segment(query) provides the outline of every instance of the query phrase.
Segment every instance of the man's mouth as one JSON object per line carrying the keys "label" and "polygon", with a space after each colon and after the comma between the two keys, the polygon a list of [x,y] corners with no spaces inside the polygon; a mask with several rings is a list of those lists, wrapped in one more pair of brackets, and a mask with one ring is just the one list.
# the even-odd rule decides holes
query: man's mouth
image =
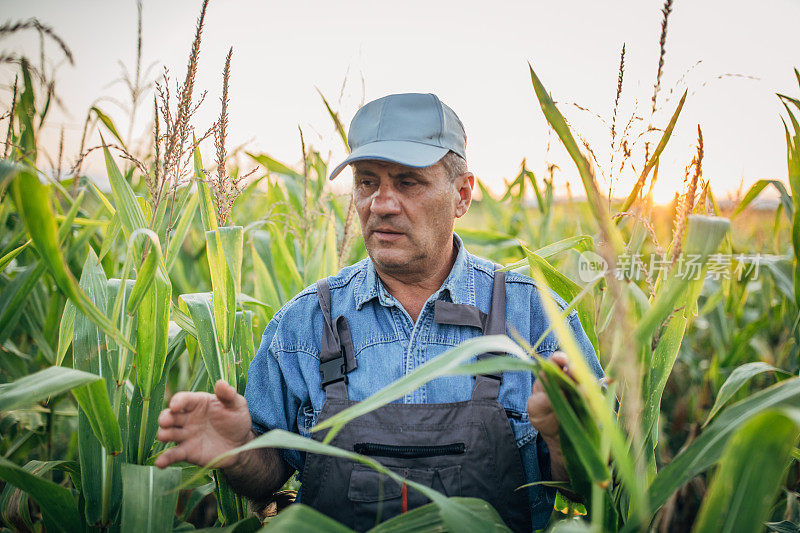
{"label": "man's mouth", "polygon": [[405,233],[394,230],[386,228],[381,229],[376,229],[372,232],[377,238],[385,240],[392,240],[401,237]]}

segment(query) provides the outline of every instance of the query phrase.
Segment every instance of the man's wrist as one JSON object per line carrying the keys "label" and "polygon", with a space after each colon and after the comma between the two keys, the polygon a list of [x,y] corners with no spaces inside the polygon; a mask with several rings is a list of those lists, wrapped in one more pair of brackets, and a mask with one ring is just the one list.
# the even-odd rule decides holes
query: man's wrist
{"label": "man's wrist", "polygon": [[[226,477],[236,477],[244,472],[248,469],[248,460],[252,454],[247,452],[239,452],[233,459],[233,461],[230,465],[220,468]],[[256,437],[255,432],[251,429],[247,434],[244,440],[237,448],[248,443]]]}

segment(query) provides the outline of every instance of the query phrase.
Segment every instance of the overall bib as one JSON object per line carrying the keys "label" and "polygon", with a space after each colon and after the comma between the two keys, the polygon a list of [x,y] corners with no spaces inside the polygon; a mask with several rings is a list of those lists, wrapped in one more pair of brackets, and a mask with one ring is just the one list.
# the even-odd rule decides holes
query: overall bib
{"label": "overall bib", "polygon": [[[334,446],[372,457],[406,478],[421,483],[449,496],[477,497],[488,501],[513,531],[531,531],[530,508],[526,489],[515,491],[525,480],[521,457],[504,409],[497,399],[501,381],[501,375],[477,375],[470,401],[427,404],[387,404],[346,424],[331,442]],[[303,502],[359,532],[375,526],[378,519],[382,521],[430,502],[425,496],[409,487],[402,487],[393,480],[364,465],[343,459],[307,453],[303,476]],[[317,283],[319,303],[325,316],[320,357],[320,372],[327,397],[317,421],[322,421],[356,403],[348,398],[346,374],[356,368],[354,349],[346,319],[342,315],[332,321],[329,282],[325,279]],[[505,334],[505,273],[495,272],[491,308],[488,316],[473,306],[442,301],[435,301],[434,320],[438,323],[479,327],[485,334]],[[321,442],[326,432],[314,432],[312,437]],[[494,355],[481,354],[478,359]]]}

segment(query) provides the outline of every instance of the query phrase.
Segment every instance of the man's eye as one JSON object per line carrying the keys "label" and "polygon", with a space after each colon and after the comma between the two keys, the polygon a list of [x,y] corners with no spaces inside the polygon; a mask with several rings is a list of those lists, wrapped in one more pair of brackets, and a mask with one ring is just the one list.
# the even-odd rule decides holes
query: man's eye
{"label": "man's eye", "polygon": [[417,183],[414,181],[409,180],[405,180],[401,182],[402,185],[407,187],[410,186],[414,185]]}

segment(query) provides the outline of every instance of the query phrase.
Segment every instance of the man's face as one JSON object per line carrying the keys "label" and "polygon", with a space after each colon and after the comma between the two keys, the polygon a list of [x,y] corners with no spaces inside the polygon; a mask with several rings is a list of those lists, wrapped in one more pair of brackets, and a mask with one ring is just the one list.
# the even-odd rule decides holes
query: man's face
{"label": "man's face", "polygon": [[[468,208],[471,197],[472,174],[466,174],[451,182],[441,162],[425,168],[416,168],[388,162],[373,160],[364,160],[353,163],[354,185],[354,201],[359,217],[366,248],[377,269],[389,273],[407,274],[424,272],[452,250],[448,245],[452,237],[455,218],[463,215]],[[449,254],[444,260],[450,260]]]}

